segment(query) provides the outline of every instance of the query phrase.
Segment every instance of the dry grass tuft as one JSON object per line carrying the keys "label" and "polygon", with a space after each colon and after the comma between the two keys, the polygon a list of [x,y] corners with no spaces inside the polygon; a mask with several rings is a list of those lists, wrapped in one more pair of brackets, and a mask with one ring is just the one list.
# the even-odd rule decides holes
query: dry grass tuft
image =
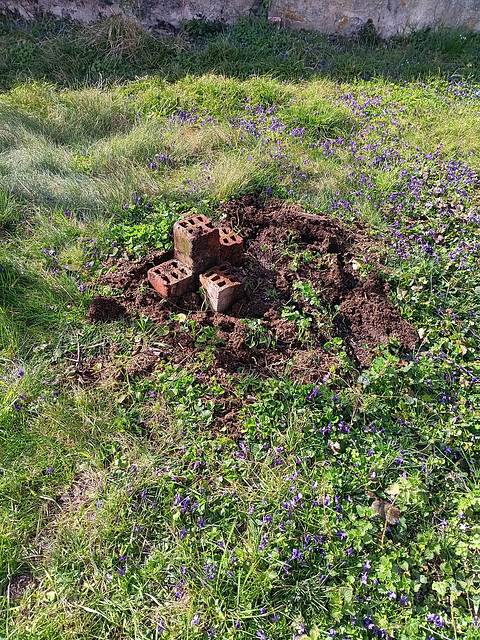
{"label": "dry grass tuft", "polygon": [[152,37],[136,19],[119,14],[106,21],[97,21],[93,23],[84,25],[77,37],[79,42],[87,48],[92,48],[99,52],[106,57],[124,57],[133,58]]}

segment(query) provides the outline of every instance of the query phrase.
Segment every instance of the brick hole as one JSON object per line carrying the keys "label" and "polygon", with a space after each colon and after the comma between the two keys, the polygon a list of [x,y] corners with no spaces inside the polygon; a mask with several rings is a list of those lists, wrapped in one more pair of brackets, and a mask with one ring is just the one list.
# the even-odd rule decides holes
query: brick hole
{"label": "brick hole", "polygon": [[169,280],[168,276],[164,275],[160,275],[160,278],[167,284],[171,283],[170,282],[170,278]]}
{"label": "brick hole", "polygon": [[227,285],[227,281],[226,283],[224,280],[221,281],[216,284],[220,287],[223,287]]}
{"label": "brick hole", "polygon": [[216,275],[211,278],[212,282],[215,282],[219,280],[220,278],[220,276]]}

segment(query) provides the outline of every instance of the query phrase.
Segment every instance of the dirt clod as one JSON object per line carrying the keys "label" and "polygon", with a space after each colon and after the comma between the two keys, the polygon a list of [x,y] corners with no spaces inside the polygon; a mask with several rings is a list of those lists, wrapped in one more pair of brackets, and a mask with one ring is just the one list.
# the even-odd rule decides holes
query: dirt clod
{"label": "dirt clod", "polygon": [[115,298],[106,296],[96,296],[91,302],[87,314],[88,321],[92,323],[97,322],[107,322],[116,320],[125,315],[126,311],[125,307]]}

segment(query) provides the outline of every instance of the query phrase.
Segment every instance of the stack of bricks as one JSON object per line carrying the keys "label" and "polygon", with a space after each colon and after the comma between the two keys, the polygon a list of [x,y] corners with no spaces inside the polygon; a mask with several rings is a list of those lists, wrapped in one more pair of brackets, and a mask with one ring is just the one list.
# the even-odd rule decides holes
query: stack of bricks
{"label": "stack of bricks", "polygon": [[215,311],[223,313],[236,301],[244,296],[244,281],[232,267],[241,264],[243,251],[243,238],[227,227],[215,228],[209,219],[202,215],[195,215],[187,219],[176,222],[173,229],[174,243],[174,259],[148,270],[148,279],[156,291],[165,298],[177,297],[196,289],[199,285],[203,287],[210,307]]}

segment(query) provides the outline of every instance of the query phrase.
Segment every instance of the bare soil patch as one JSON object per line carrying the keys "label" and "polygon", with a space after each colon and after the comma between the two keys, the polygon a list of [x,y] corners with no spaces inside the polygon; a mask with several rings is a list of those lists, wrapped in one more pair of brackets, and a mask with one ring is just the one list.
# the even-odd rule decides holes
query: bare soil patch
{"label": "bare soil patch", "polygon": [[35,581],[31,574],[27,573],[22,574],[18,575],[12,577],[8,586],[10,601],[19,601],[27,591],[29,588],[33,588],[35,584]]}
{"label": "bare soil patch", "polygon": [[32,542],[37,553],[44,556],[55,543],[57,532],[64,522],[71,516],[81,517],[85,521],[94,523],[96,513],[88,508],[91,504],[95,495],[104,487],[99,474],[84,471],[75,475],[71,485],[63,494],[58,496],[56,500],[46,502],[44,510],[45,525]]}
{"label": "bare soil patch", "polygon": [[[124,313],[145,315],[162,328],[162,347],[138,353],[131,365],[130,375],[152,370],[158,361],[186,364],[199,357],[210,344],[211,357],[208,361],[208,373],[253,373],[263,375],[289,374],[307,382],[318,382],[325,378],[337,358],[323,346],[334,337],[342,338],[349,356],[358,368],[367,367],[376,348],[396,338],[405,350],[411,350],[419,338],[415,329],[402,318],[390,300],[388,285],[372,272],[365,276],[354,271],[355,257],[367,253],[371,243],[363,227],[350,232],[338,221],[326,216],[305,214],[298,206],[280,201],[261,203],[251,196],[227,203],[220,212],[222,220],[244,237],[245,255],[241,268],[246,282],[246,297],[234,304],[226,315],[207,310],[199,293],[190,293],[174,300],[162,299],[148,283],[147,274],[148,269],[172,258],[171,253],[155,252],[136,262],[125,259],[107,262],[108,271],[100,277],[99,284],[111,286],[114,297],[98,297],[93,300],[88,315],[89,321],[104,321],[116,319]],[[296,282],[309,282],[318,294],[317,302],[299,296]],[[195,322],[194,330],[174,317],[181,313],[188,314],[188,319]],[[299,327],[300,317],[308,317],[307,326]],[[285,317],[285,306],[293,310],[289,317]],[[260,321],[253,330],[250,321]]]}

